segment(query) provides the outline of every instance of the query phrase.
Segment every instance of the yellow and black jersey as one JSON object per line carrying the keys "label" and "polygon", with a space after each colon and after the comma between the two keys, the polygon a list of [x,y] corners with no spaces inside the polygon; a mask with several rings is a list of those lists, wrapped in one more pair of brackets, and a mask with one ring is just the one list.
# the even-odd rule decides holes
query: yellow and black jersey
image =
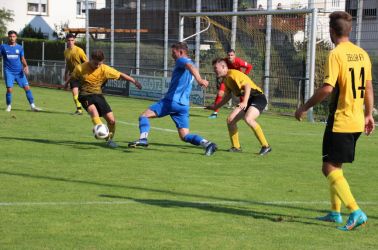
{"label": "yellow and black jersey", "polygon": [[72,73],[76,66],[85,62],[88,61],[86,55],[83,50],[79,47],[74,45],[72,48],[67,48],[64,52],[64,57],[66,62],[66,66],[69,72]]}
{"label": "yellow and black jersey", "polygon": [[238,70],[233,69],[229,69],[227,75],[224,79],[225,87],[226,85],[226,90],[224,90],[228,93],[232,92],[235,96],[244,96],[244,86],[248,84],[251,88],[251,94],[256,93],[263,93],[260,87],[257,86],[247,75],[242,72]]}
{"label": "yellow and black jersey", "polygon": [[334,87],[331,97],[329,107],[330,115],[328,121],[328,126],[331,126],[333,132],[341,132],[345,133],[362,132],[364,131],[364,112],[363,107],[366,81],[372,80],[371,63],[368,54],[361,48],[350,42],[342,42],[335,47],[329,54],[325,67],[325,76],[324,83],[328,84]]}
{"label": "yellow and black jersey", "polygon": [[93,69],[88,61],[84,63],[76,66],[72,74],[72,77],[80,82],[80,95],[97,94],[102,94],[102,85],[109,79],[119,79],[121,74],[120,72],[113,68],[107,65],[101,64],[97,69]]}

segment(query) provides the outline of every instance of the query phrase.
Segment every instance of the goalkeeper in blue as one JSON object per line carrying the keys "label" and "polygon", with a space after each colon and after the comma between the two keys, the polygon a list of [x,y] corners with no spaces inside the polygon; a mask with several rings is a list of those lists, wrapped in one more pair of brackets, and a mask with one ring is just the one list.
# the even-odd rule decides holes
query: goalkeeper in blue
{"label": "goalkeeper in blue", "polygon": [[205,139],[198,135],[189,133],[189,98],[191,91],[194,78],[201,87],[208,87],[208,81],[202,78],[199,73],[192,60],[188,56],[188,47],[186,43],[178,42],[171,46],[172,57],[175,61],[175,63],[169,88],[163,99],[152,105],[139,116],[139,125],[140,135],[139,140],[129,143],[128,146],[133,148],[140,147],[148,147],[148,136],[150,129],[150,118],[160,118],[169,115],[176,125],[180,139],[188,143],[198,146],[202,146],[205,150],[205,155],[210,156],[216,151],[217,145],[214,143]]}

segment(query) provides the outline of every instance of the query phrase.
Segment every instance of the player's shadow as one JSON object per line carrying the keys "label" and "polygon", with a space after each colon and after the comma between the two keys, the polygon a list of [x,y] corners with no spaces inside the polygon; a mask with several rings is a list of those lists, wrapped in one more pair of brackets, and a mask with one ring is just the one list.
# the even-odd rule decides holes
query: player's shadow
{"label": "player's shadow", "polygon": [[[43,139],[29,138],[8,137],[1,137],[0,135],[0,139],[5,140],[14,140],[27,142],[31,142],[35,143],[60,145],[71,147],[78,149],[81,149],[86,150],[95,149],[99,147],[104,148],[109,148],[105,143],[105,141],[97,142],[86,142],[80,141],[60,140]],[[114,150],[120,149],[125,151],[126,152],[131,152],[128,150],[124,150],[128,148],[123,146],[119,146]]]}
{"label": "player's shadow", "polygon": [[197,209],[210,212],[218,213],[222,213],[240,216],[244,216],[251,217],[255,219],[262,219],[269,220],[273,222],[292,222],[313,225],[317,225],[326,226],[326,225],[309,221],[303,221],[303,219],[307,219],[312,220],[313,218],[270,212],[265,212],[255,211],[250,209],[237,207],[239,208],[230,207],[232,205],[224,205],[214,202],[215,203],[207,202],[200,202],[184,201],[164,199],[140,199],[123,196],[111,195],[105,194],[101,194],[100,197],[116,199],[125,199],[144,204],[153,206],[157,206],[165,208],[190,208]]}
{"label": "player's shadow", "polygon": [[[204,149],[202,147],[196,146],[189,144],[179,144],[158,143],[150,143],[149,141],[149,146],[145,148],[141,147],[136,148],[138,149],[132,149],[135,150],[142,150],[167,152],[168,150],[167,151],[166,147],[169,147],[177,149],[181,149],[178,152],[184,154],[201,155],[205,154],[203,152]],[[198,151],[197,153],[187,149],[197,149]],[[160,146],[165,148],[159,148]],[[174,151],[176,152],[178,151],[177,150]]]}

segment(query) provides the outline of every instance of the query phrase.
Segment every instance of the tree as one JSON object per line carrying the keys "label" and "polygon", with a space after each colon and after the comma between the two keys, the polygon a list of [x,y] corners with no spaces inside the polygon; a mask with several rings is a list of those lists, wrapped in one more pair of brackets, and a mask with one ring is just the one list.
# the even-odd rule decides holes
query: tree
{"label": "tree", "polygon": [[9,10],[8,10],[3,7],[4,8],[0,9],[0,37],[1,37],[5,36],[7,29],[6,23],[7,24],[8,22],[12,22],[15,20],[12,17],[14,16],[13,11]]}
{"label": "tree", "polygon": [[38,30],[35,28],[34,28],[29,24],[24,27],[24,29],[20,32],[20,36],[25,38],[34,38],[43,39],[45,38],[43,33],[42,32],[40,27]]}

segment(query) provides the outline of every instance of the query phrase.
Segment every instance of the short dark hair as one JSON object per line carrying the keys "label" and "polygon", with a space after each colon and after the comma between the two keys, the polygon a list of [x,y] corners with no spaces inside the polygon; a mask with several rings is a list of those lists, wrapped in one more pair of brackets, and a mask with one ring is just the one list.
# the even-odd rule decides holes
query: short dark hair
{"label": "short dark hair", "polygon": [[104,54],[102,50],[95,50],[93,51],[92,51],[91,55],[91,59],[99,61],[103,61],[105,58]]}
{"label": "short dark hair", "polygon": [[332,28],[335,32],[337,37],[348,36],[351,31],[352,25],[352,16],[348,13],[344,11],[334,11],[329,15],[330,20],[329,24],[331,29]]}
{"label": "short dark hair", "polygon": [[177,42],[173,44],[172,44],[171,48],[174,49],[181,50],[185,50],[183,51],[188,52],[189,48],[188,50],[188,45],[184,42]]}
{"label": "short dark hair", "polygon": [[235,53],[235,50],[233,49],[229,49],[227,52],[227,54],[231,53],[231,52]]}
{"label": "short dark hair", "polygon": [[8,36],[14,34],[17,36],[17,32],[13,30],[9,30],[11,31],[8,31]]}
{"label": "short dark hair", "polygon": [[212,65],[218,64],[216,63],[225,62],[223,63],[227,64],[225,60],[222,58],[215,58],[214,60],[213,58]]}
{"label": "short dark hair", "polygon": [[70,33],[69,32],[66,36],[66,39],[73,38],[75,39],[76,37],[74,34]]}

